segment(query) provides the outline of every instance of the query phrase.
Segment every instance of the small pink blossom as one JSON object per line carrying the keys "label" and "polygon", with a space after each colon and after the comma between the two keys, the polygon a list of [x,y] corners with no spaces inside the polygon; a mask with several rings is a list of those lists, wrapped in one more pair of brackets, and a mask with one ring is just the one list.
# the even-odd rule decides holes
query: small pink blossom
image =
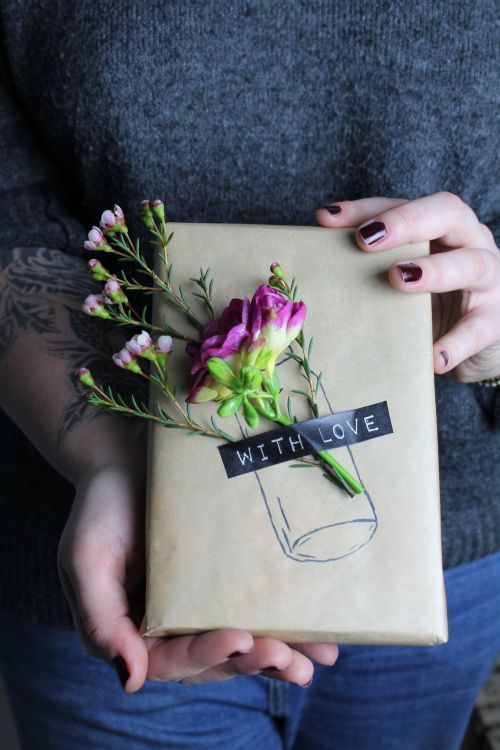
{"label": "small pink blossom", "polygon": [[119,282],[116,278],[113,277],[108,280],[104,286],[104,292],[111,296],[117,292],[121,291],[121,286]]}
{"label": "small pink blossom", "polygon": [[137,356],[141,355],[148,349],[152,346],[152,341],[150,336],[148,332],[143,331],[139,334],[134,335],[131,340],[126,342],[126,347],[128,351]]}
{"label": "small pink blossom", "polygon": [[112,210],[106,210],[101,214],[100,227],[105,233],[110,234],[117,232],[128,232],[125,222],[124,214],[121,208],[116,203]]}
{"label": "small pink blossom", "polygon": [[83,312],[89,315],[99,315],[100,311],[105,311],[105,301],[102,295],[98,295],[90,294],[85,299],[82,308]]}
{"label": "small pink blossom", "polygon": [[158,338],[157,345],[160,352],[167,354],[171,352],[173,348],[173,344],[172,337],[168,335],[163,335]]}
{"label": "small pink blossom", "polygon": [[127,298],[124,292],[123,292],[121,284],[115,276],[111,276],[106,282],[104,286],[104,294],[107,299],[112,303],[116,303],[127,302]]}
{"label": "small pink blossom", "polygon": [[105,210],[102,214],[101,218],[100,223],[103,228],[108,229],[112,228],[116,224],[116,220],[114,214],[111,210]]}
{"label": "small pink blossom", "polygon": [[114,363],[118,366],[122,368],[126,367],[128,365],[132,362],[133,357],[131,353],[124,347],[117,353],[113,354],[112,358]]}
{"label": "small pink blossom", "polygon": [[88,233],[88,240],[84,242],[84,246],[86,250],[93,251],[107,248],[109,247],[105,238],[101,230],[94,225]]}

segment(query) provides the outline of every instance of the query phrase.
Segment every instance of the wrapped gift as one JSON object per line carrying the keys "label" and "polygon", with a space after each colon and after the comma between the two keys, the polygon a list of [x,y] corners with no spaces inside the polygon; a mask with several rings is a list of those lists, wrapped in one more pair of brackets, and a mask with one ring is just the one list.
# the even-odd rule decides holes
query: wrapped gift
{"label": "wrapped gift", "polygon": [[[279,426],[263,420],[251,430],[239,413],[221,419],[213,401],[190,406],[197,421],[210,427],[212,416],[233,441],[210,438],[156,425],[151,428],[148,502],[146,635],[176,635],[232,627],[293,642],[332,641],[347,643],[438,644],[448,639],[441,556],[437,441],[433,368],[430,294],[403,294],[389,284],[386,273],[391,264],[428,254],[428,244],[406,246],[375,254],[359,251],[349,230],[302,227],[170,223],[169,256],[175,279],[192,304],[201,304],[192,278],[202,266],[214,277],[213,306],[218,316],[233,298],[251,297],[257,287],[268,279],[270,263],[278,261],[297,284],[297,299],[306,302],[305,341],[315,338],[310,357],[311,377],[322,376],[317,391],[317,416],[310,413],[306,377],[288,350],[279,357],[276,369],[284,396],[291,394],[292,424]],[[192,386],[192,356],[177,342],[168,365],[182,403]],[[323,449],[359,483],[362,491],[350,492],[309,460]],[[185,320],[158,295],[154,313],[156,318],[185,328]],[[164,274],[164,265],[158,260],[157,273]]]}

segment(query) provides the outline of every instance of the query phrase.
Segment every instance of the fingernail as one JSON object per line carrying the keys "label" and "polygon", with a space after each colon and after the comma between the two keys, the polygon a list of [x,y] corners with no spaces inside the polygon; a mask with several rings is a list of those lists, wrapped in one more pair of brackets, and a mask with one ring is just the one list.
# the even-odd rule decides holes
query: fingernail
{"label": "fingernail", "polygon": [[449,355],[447,351],[445,350],[441,350],[440,353],[444,362],[445,367],[447,367],[449,362]]}
{"label": "fingernail", "polygon": [[337,215],[341,213],[341,207],[338,205],[330,205],[328,206],[321,206],[322,209],[326,210],[333,216]]}
{"label": "fingernail", "polygon": [[367,224],[359,229],[360,234],[365,243],[369,245],[372,245],[377,242],[384,238],[387,234],[387,229],[384,223],[378,221]]}
{"label": "fingernail", "polygon": [[311,678],[308,682],[302,685],[300,685],[300,687],[305,688],[309,687],[312,683],[313,682],[313,678]]}
{"label": "fingernail", "polygon": [[124,688],[130,676],[130,675],[127,669],[125,661],[122,657],[116,657],[112,662],[116,670],[118,677],[123,688]]}
{"label": "fingernail", "polygon": [[401,274],[402,278],[404,282],[414,282],[419,280],[422,276],[422,268],[414,263],[408,263],[404,264],[398,264]]}
{"label": "fingernail", "polygon": [[249,653],[253,650],[253,646],[252,648],[244,651],[235,651],[230,654],[225,658],[229,658],[228,659],[244,655]]}

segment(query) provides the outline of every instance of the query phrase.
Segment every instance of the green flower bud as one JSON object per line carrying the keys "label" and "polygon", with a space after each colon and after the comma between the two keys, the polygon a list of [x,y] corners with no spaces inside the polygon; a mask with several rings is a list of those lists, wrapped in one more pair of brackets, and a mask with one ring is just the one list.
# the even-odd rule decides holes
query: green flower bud
{"label": "green flower bud", "polygon": [[240,408],[243,402],[243,395],[237,395],[229,398],[222,402],[217,411],[218,415],[222,417],[227,417],[232,415],[236,413]]}
{"label": "green flower bud", "polygon": [[245,366],[241,368],[240,374],[243,384],[246,388],[254,390],[259,388],[262,382],[262,374],[259,370],[254,367],[250,366]]}
{"label": "green flower bud", "polygon": [[153,213],[159,218],[162,223],[165,221],[165,214],[164,205],[163,201],[159,200],[154,200],[151,205]]}
{"label": "green flower bud", "polygon": [[95,384],[94,380],[90,371],[86,368],[81,368],[78,372],[78,376],[79,382],[88,387],[89,388],[93,388]]}
{"label": "green flower bud", "polygon": [[243,413],[246,421],[248,425],[252,428],[258,427],[259,423],[259,416],[257,411],[253,405],[246,399],[243,405]]}
{"label": "green flower bud", "polygon": [[283,270],[281,266],[278,262],[273,262],[270,267],[270,270],[272,274],[273,274],[280,279],[285,279],[285,275]]}
{"label": "green flower bud", "polygon": [[216,357],[212,357],[207,360],[206,366],[210,374],[215,381],[229,388],[234,391],[241,389],[241,384],[234,374],[232,370],[226,362],[220,358]]}
{"label": "green flower bud", "polygon": [[256,399],[260,411],[267,420],[273,421],[276,417],[276,413],[274,408],[268,399],[262,399]]}
{"label": "green flower bud", "polygon": [[253,364],[255,368],[259,370],[264,369],[274,356],[275,356],[272,350],[264,346],[259,352]]}
{"label": "green flower bud", "polygon": [[143,222],[148,229],[153,229],[154,227],[153,214],[151,210],[150,203],[147,199],[140,202],[141,213],[141,217]]}

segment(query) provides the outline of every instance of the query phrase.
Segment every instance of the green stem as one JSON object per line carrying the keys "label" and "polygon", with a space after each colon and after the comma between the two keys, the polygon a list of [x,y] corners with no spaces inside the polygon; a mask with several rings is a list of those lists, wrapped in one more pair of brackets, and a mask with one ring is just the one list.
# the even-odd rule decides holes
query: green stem
{"label": "green stem", "polygon": [[[360,494],[364,492],[364,487],[348,472],[346,468],[341,465],[327,450],[321,450],[315,454],[328,464],[335,472],[339,474],[342,478],[351,488],[356,494]],[[279,413],[274,421],[280,424],[288,426],[294,423],[292,421],[282,413]]]}

